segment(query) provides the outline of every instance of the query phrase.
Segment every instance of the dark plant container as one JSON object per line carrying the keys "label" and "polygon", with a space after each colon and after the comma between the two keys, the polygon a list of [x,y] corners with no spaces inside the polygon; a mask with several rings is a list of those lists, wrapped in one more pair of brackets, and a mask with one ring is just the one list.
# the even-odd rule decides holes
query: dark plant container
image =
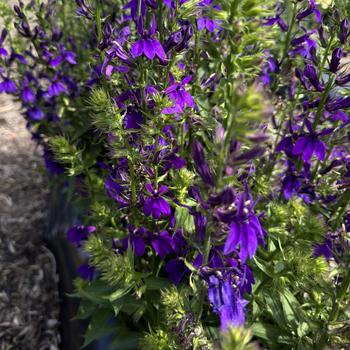
{"label": "dark plant container", "polygon": [[[86,258],[83,253],[70,243],[66,238],[66,234],[68,229],[79,222],[79,209],[74,206],[73,201],[74,186],[72,183],[63,185],[58,182],[53,184],[49,197],[47,221],[47,228],[44,234],[44,241],[54,255],[56,260],[57,272],[59,276],[60,316],[61,350],[80,350],[84,341],[83,336],[88,325],[88,321],[84,320],[74,319],[79,306],[79,299],[68,296],[74,292],[73,280],[78,276],[77,270],[80,265],[85,262]],[[103,338],[92,343],[84,348],[84,350],[107,350],[109,341],[108,338]]]}

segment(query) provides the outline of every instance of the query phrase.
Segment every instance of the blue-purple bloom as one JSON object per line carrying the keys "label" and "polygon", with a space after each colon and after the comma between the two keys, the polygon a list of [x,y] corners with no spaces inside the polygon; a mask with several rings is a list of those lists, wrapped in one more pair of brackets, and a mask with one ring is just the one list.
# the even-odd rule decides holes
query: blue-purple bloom
{"label": "blue-purple bloom", "polygon": [[247,197],[247,195],[242,193],[238,195],[235,202],[235,206],[227,213],[218,213],[218,217],[225,215],[227,221],[231,221],[229,233],[225,243],[224,254],[227,255],[235,251],[238,245],[240,245],[239,256],[242,262],[244,263],[249,255],[251,259],[255,254],[259,241],[263,241],[264,233],[258,218],[254,212],[254,204],[252,198]]}
{"label": "blue-purple bloom", "polygon": [[160,42],[156,39],[152,38],[156,32],[156,22],[154,17],[152,18],[151,27],[149,31],[145,31],[143,25],[143,20],[141,15],[138,24],[138,31],[142,39],[137,40],[132,46],[130,51],[133,58],[137,58],[143,54],[152,61],[156,56],[162,61],[165,61],[166,55],[162,46]]}
{"label": "blue-purple bloom", "polygon": [[51,84],[48,88],[48,95],[51,97],[53,97],[61,95],[62,93],[66,93],[67,91],[66,87],[60,82],[59,81],[55,81],[51,83]]}
{"label": "blue-purple bloom", "polygon": [[326,146],[324,142],[318,139],[318,136],[315,134],[310,134],[306,135],[303,135],[298,138],[294,146],[292,151],[294,155],[301,155],[304,162],[309,162],[314,153],[319,160],[324,160],[326,152]]}
{"label": "blue-purple bloom", "polygon": [[339,65],[343,55],[343,50],[340,48],[335,48],[332,53],[332,56],[331,61],[329,66],[329,70],[334,73],[336,73],[338,69]]}
{"label": "blue-purple bloom", "polygon": [[172,75],[170,75],[170,81],[171,85],[164,91],[165,93],[174,104],[170,107],[164,108],[162,111],[163,114],[181,114],[186,107],[192,108],[196,108],[196,104],[193,98],[186,90],[186,85],[191,81],[192,77],[188,76],[182,79],[181,83],[176,83]]}
{"label": "blue-purple bloom", "polygon": [[148,216],[152,215],[153,218],[158,219],[163,216],[170,216],[171,212],[171,208],[168,202],[163,196],[168,190],[167,186],[162,185],[156,190],[152,184],[149,183],[145,185],[148,192],[150,196],[145,200],[144,207],[144,214]]}
{"label": "blue-purple bloom", "polygon": [[95,272],[95,267],[89,264],[82,264],[78,269],[78,273],[79,273],[82,279],[87,280],[91,282],[93,280]]}
{"label": "blue-purple bloom", "polygon": [[320,12],[317,7],[315,3],[315,0],[309,0],[309,4],[308,8],[301,12],[297,14],[296,18],[299,20],[302,20],[308,16],[314,13],[316,21],[319,22],[321,21],[321,16]]}
{"label": "blue-purple bloom", "polygon": [[2,93],[4,92],[8,94],[13,94],[17,92],[17,87],[15,83],[10,79],[8,78],[4,78],[2,82],[0,84],[0,93]]}
{"label": "blue-purple bloom", "polygon": [[75,244],[79,247],[81,247],[83,241],[87,240],[90,234],[96,231],[96,227],[94,226],[75,225],[67,232],[67,237],[70,242]]}
{"label": "blue-purple bloom", "polygon": [[221,330],[224,331],[230,326],[235,327],[242,326],[245,321],[245,307],[247,302],[241,298],[233,288],[232,281],[230,276],[223,280],[213,275],[209,277],[208,296],[209,300],[213,306],[214,311],[220,315]]}

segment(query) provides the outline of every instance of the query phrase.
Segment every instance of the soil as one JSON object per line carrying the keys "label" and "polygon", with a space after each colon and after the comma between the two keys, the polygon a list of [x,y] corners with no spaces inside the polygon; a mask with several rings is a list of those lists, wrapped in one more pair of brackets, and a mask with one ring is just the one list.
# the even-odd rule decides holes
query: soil
{"label": "soil", "polygon": [[47,179],[43,168],[41,150],[37,148],[25,126],[25,122],[19,112],[17,107],[7,95],[0,95],[0,350],[53,350],[58,349],[60,343],[59,326],[59,311],[58,278],[56,272],[55,259],[42,240],[47,203],[48,189]]}

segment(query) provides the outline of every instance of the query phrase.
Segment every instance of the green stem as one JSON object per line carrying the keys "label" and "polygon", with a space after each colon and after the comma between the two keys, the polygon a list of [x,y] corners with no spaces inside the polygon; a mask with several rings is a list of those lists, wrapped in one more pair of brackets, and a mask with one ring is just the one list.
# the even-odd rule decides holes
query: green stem
{"label": "green stem", "polygon": [[130,178],[131,194],[132,206],[132,210],[135,211],[136,205],[136,200],[137,202],[136,195],[136,185],[135,170],[133,161],[132,161],[129,156],[128,164],[129,162]]}
{"label": "green stem", "polygon": [[291,22],[289,24],[288,30],[286,36],[283,52],[282,57],[280,64],[282,67],[282,63],[285,61],[286,57],[287,59],[288,49],[290,45],[293,28],[296,21],[297,9],[297,2],[295,2],[293,6],[293,10]]}
{"label": "green stem", "polygon": [[332,89],[334,81],[334,76],[330,76],[324,91],[321,97],[320,104],[319,102],[318,108],[316,114],[315,120],[313,126],[314,131],[316,131],[317,126],[320,120],[326,102],[330,91]]}
{"label": "green stem", "polygon": [[102,40],[102,27],[101,14],[101,10],[99,2],[99,0],[95,0],[95,17],[97,29],[97,34],[98,44],[100,44]]}
{"label": "green stem", "polygon": [[350,269],[348,268],[347,267],[347,271],[341,285],[336,293],[335,297],[333,299],[333,304],[332,309],[329,316],[327,325],[327,329],[324,329],[320,338],[317,345],[317,349],[324,349],[326,346],[328,342],[328,328],[329,324],[334,322],[337,319],[341,303],[345,297],[345,296],[350,285]]}

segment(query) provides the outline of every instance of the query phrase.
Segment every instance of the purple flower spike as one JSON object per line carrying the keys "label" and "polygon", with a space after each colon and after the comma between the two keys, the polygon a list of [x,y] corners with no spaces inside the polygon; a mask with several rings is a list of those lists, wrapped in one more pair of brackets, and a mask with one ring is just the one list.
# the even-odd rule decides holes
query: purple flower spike
{"label": "purple flower spike", "polygon": [[171,212],[171,208],[167,200],[161,196],[169,190],[166,186],[162,185],[157,191],[151,183],[146,184],[146,188],[151,197],[147,198],[144,204],[144,214],[149,217],[151,214],[154,219],[158,219],[162,216],[170,216]]}
{"label": "purple flower spike", "polygon": [[341,22],[340,28],[339,39],[342,44],[345,44],[349,35],[349,21],[347,17]]}
{"label": "purple flower spike", "polygon": [[130,51],[133,58],[137,58],[143,54],[152,61],[156,56],[162,61],[165,61],[166,55],[164,50],[161,44],[158,40],[152,38],[156,31],[156,24],[155,19],[153,16],[150,30],[148,32],[144,30],[143,25],[143,20],[140,16],[138,27],[139,34],[141,35],[142,39],[136,41],[132,46]]}
{"label": "purple flower spike", "polygon": [[336,73],[338,69],[341,59],[343,55],[343,51],[341,48],[337,48],[333,50],[331,61],[329,66],[329,70],[334,73]]}
{"label": "purple flower spike", "polygon": [[75,244],[79,247],[81,247],[83,241],[87,240],[90,234],[96,231],[96,227],[94,226],[90,226],[76,225],[71,228],[67,233],[67,237],[70,242]]}

